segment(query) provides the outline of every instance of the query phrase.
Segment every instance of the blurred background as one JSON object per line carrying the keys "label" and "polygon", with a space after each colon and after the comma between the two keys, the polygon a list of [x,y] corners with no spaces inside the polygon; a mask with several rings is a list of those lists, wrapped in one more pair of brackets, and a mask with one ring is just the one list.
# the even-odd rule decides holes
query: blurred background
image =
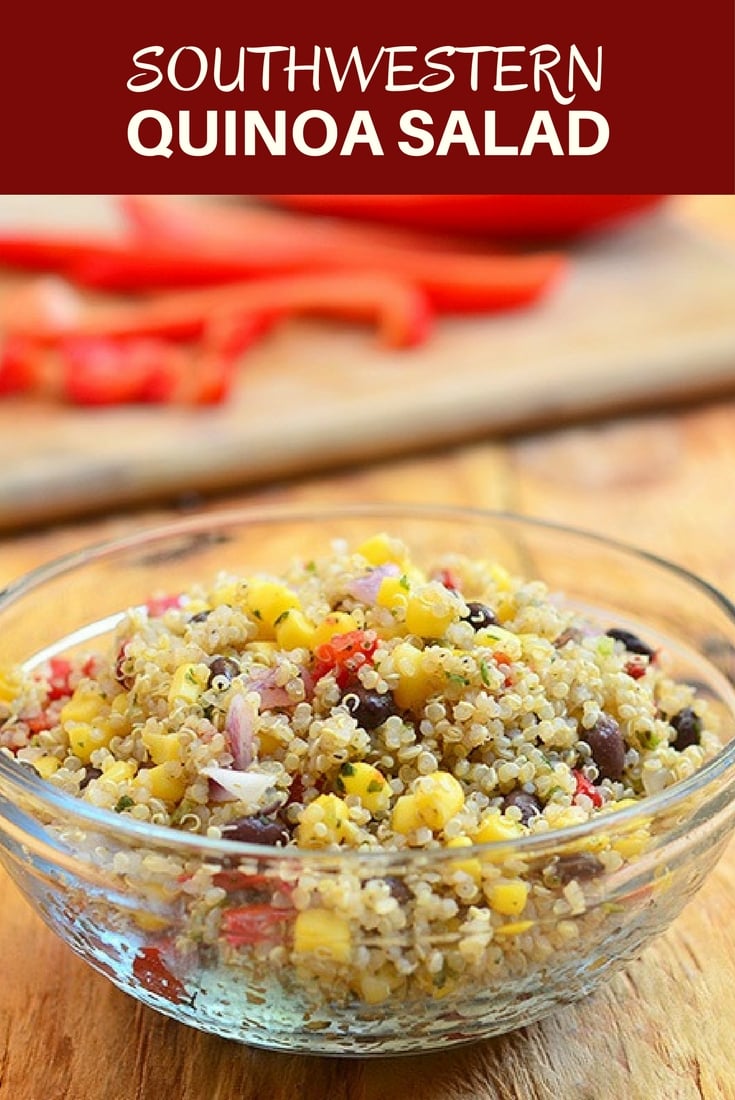
{"label": "blurred background", "polygon": [[[498,440],[529,432],[531,462],[539,431],[569,424],[594,425],[594,441],[573,454],[574,475],[593,478],[614,416],[726,398],[735,388],[735,196],[283,196],[276,198],[141,196],[23,196],[0,196],[0,434],[7,458],[0,475],[0,525],[9,528],[151,501],[175,503],[329,469],[339,470],[418,451],[435,454],[466,440]],[[636,455],[622,454],[623,465],[651,469],[653,442]]]}

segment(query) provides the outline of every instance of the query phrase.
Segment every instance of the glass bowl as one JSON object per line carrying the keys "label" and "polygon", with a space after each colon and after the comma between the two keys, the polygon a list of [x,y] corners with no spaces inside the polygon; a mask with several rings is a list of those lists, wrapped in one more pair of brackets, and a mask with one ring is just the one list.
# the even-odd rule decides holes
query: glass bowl
{"label": "glass bowl", "polygon": [[[294,512],[237,512],[207,514],[91,548],[30,573],[0,593],[0,661],[34,666],[54,655],[95,650],[127,609],[162,591],[172,593],[212,579],[221,568],[237,573],[281,570],[295,555],[308,560],[336,538],[355,544],[383,529],[407,541],[419,565],[450,551],[498,561],[513,573],[542,580],[567,603],[665,645],[673,676],[693,683],[721,715],[723,750],[691,777],[618,813],[565,829],[462,849],[461,860],[521,875],[547,892],[534,920],[508,920],[502,933],[489,933],[480,908],[440,907],[429,916],[420,895],[441,898],[442,884],[459,866],[456,848],[381,852],[282,849],[188,834],[97,809],[53,788],[28,768],[0,752],[0,857],[15,882],[50,927],[91,965],[140,1001],[191,1026],[253,1045],[292,1052],[365,1056],[423,1051],[502,1033],[537,1020],[559,1004],[587,996],[670,923],[710,872],[735,824],[735,660],[735,608],[709,584],[665,561],[595,536],[519,517],[448,508],[388,506]],[[387,937],[369,920],[350,920],[350,940],[305,958],[292,953],[290,897],[305,884],[341,901],[346,914],[376,885],[398,901],[406,919]],[[612,844],[626,857],[616,870],[586,878],[583,868],[590,853]],[[235,901],[243,917],[228,919],[237,936],[222,943],[217,924]],[[391,980],[373,980],[376,959],[392,959]],[[578,869],[570,888],[568,867]]]}

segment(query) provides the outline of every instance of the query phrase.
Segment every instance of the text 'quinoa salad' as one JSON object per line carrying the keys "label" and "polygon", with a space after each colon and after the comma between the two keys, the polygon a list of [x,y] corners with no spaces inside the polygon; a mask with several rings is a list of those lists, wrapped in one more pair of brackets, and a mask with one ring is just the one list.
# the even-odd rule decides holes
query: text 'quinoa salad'
{"label": "text 'quinoa salad'", "polygon": [[[306,977],[330,997],[350,996],[374,1005],[412,989],[442,997],[464,978],[513,966],[515,973],[579,935],[572,918],[585,911],[584,888],[641,855],[651,838],[644,818],[625,831],[612,828],[537,868],[517,852],[473,847],[557,830],[623,809],[693,774],[720,749],[714,716],[692,686],[666,675],[667,654],[614,622],[593,622],[566,606],[540,582],[512,577],[500,564],[448,554],[426,573],[412,562],[408,546],[390,535],[377,534],[356,548],[335,542],[321,558],[296,562],[282,575],[218,575],[210,586],[152,599],[124,614],[107,653],[51,660],[29,672],[6,668],[0,676],[0,748],[65,792],[112,813],[193,833],[299,852],[456,850],[456,857],[400,876],[346,864],[340,874],[320,875],[293,859],[274,877],[259,875],[257,861],[190,868],[181,860],[152,868],[148,879],[186,906],[185,941],[216,949],[225,965],[256,964]],[[139,929],[165,938],[166,919],[139,913]],[[451,947],[440,947],[449,930]]]}

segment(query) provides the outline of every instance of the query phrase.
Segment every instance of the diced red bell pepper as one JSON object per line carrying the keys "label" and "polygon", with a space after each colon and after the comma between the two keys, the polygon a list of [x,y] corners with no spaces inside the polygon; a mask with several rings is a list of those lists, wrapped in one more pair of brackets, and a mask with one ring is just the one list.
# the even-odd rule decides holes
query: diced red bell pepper
{"label": "diced red bell pepper", "polygon": [[47,698],[52,701],[70,696],[72,692],[69,682],[72,671],[72,663],[65,659],[54,657],[49,660],[48,691]]}
{"label": "diced red bell pepper", "polygon": [[458,591],[460,587],[459,581],[455,574],[450,569],[441,569],[436,577],[444,587],[451,591]]}
{"label": "diced red bell pepper", "polygon": [[150,618],[161,617],[168,609],[181,607],[181,595],[172,595],[155,596],[146,601],[146,607]]}
{"label": "diced red bell pepper", "polygon": [[171,971],[163,959],[159,947],[145,947],[139,949],[133,962],[133,975],[144,989],[175,1004],[180,1004],[190,1000],[185,986]]}
{"label": "diced red bell pepper", "polygon": [[574,797],[575,799],[581,794],[586,795],[592,802],[594,806],[599,808],[603,803],[603,799],[600,793],[581,771],[573,769],[572,773],[575,779],[576,784]]}
{"label": "diced red bell pepper", "polygon": [[38,714],[29,716],[25,716],[21,719],[27,726],[31,734],[35,734],[41,732],[51,729],[59,719],[52,719],[45,711]]}
{"label": "diced red bell pepper", "polygon": [[273,907],[267,904],[256,904],[226,910],[222,915],[221,932],[227,943],[234,947],[250,945],[282,938],[284,930],[282,926],[293,918],[294,911],[290,909]]}
{"label": "diced red bell pepper", "polygon": [[318,680],[333,670],[339,687],[345,687],[363,665],[372,663],[372,659],[378,644],[377,634],[371,630],[354,630],[334,637],[328,642],[318,646],[315,651],[314,678]]}
{"label": "diced red bell pepper", "polygon": [[624,669],[629,676],[635,680],[640,679],[645,676],[649,664],[636,660],[631,660],[625,664]]}

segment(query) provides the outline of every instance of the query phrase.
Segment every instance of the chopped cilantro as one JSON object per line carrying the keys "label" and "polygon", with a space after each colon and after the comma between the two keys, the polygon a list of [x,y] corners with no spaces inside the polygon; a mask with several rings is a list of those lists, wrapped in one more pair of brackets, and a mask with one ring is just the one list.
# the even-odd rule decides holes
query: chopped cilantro
{"label": "chopped cilantro", "polygon": [[367,793],[380,793],[383,789],[383,783],[378,780],[372,780],[368,785],[367,789]]}
{"label": "chopped cilantro", "polygon": [[353,764],[346,762],[341,766],[340,770],[340,774],[344,776],[351,776],[355,774],[355,769]]}
{"label": "chopped cilantro", "polygon": [[459,684],[463,686],[469,686],[470,682],[467,678],[458,674],[454,673],[446,673],[446,677],[448,681]]}
{"label": "chopped cilantro", "polygon": [[311,561],[306,562],[304,566],[305,571],[309,573],[316,573],[316,562],[313,560],[309,560]]}
{"label": "chopped cilantro", "polygon": [[399,581],[399,585],[406,590],[409,590],[410,584],[407,576],[405,574],[400,577]]}
{"label": "chopped cilantro", "polygon": [[490,678],[488,666],[485,660],[480,660],[479,666],[481,677],[483,682],[486,686],[490,686],[491,681]]}
{"label": "chopped cilantro", "polygon": [[259,609],[253,609],[252,611],[252,615],[257,619],[261,621],[262,621],[262,615]]}
{"label": "chopped cilantro", "polygon": [[278,616],[275,620],[273,625],[277,626],[284,621],[288,617],[290,613],[290,609],[286,609],[280,614]]}
{"label": "chopped cilantro", "polygon": [[197,685],[198,681],[192,669],[188,669],[185,675],[185,679],[189,684]]}
{"label": "chopped cilantro", "polygon": [[120,813],[128,809],[134,805],[134,800],[126,795],[119,799],[115,807],[115,812]]}

